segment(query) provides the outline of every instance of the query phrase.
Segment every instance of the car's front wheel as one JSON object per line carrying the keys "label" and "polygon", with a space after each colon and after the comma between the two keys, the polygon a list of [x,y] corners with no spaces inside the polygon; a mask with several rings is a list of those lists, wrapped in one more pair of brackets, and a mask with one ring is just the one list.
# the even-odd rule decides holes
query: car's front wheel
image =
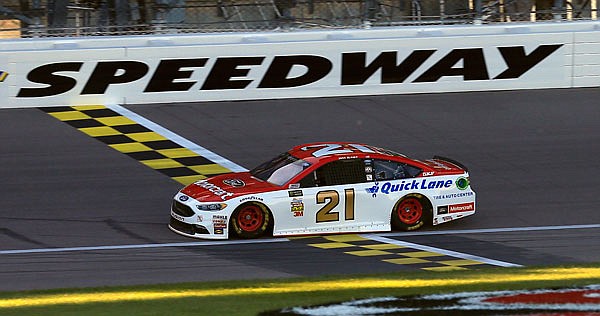
{"label": "car's front wheel", "polygon": [[391,220],[392,228],[398,230],[402,230],[406,231],[415,230],[423,226],[426,222],[430,221],[432,214],[432,210],[429,202],[426,198],[419,194],[412,194],[403,198],[396,203],[392,212]]}
{"label": "car's front wheel", "polygon": [[271,223],[271,216],[266,206],[260,203],[251,202],[242,205],[233,212],[231,220],[231,226],[235,235],[240,238],[248,239],[262,236],[268,229]]}

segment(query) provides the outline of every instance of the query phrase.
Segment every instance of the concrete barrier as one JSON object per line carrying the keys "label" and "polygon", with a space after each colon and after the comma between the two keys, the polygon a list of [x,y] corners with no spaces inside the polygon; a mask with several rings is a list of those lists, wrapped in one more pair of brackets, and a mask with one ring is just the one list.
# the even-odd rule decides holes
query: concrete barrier
{"label": "concrete barrier", "polygon": [[0,66],[4,79],[0,84],[1,107],[32,107],[83,104],[114,103],[125,104],[313,97],[469,91],[586,87],[600,87],[600,22],[572,22],[568,23],[550,23],[467,26],[406,27],[346,30],[184,35],[8,40],[0,40]]}

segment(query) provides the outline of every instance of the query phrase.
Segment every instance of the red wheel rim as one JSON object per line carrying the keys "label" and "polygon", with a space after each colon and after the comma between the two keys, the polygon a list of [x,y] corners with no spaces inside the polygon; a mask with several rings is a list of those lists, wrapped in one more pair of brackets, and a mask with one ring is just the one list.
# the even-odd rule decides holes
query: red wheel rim
{"label": "red wheel rim", "polygon": [[245,207],[241,209],[237,216],[237,221],[241,229],[247,232],[251,232],[255,231],[260,228],[263,223],[264,219],[264,214],[261,208],[255,205],[251,205]]}
{"label": "red wheel rim", "polygon": [[410,198],[403,200],[397,208],[397,213],[400,220],[404,223],[410,225],[417,223],[421,218],[423,213],[423,209],[422,205],[418,199],[414,198]]}

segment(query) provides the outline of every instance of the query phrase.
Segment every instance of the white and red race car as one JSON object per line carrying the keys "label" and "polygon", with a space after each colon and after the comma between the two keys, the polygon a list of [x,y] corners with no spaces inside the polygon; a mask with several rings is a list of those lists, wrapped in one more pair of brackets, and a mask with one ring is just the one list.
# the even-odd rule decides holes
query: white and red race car
{"label": "white and red race car", "polygon": [[332,142],[299,145],[247,172],[223,174],[198,181],[185,187],[175,195],[171,209],[170,230],[189,237],[212,239],[226,239],[230,236],[245,238],[254,238],[269,234],[276,236],[361,232],[375,232],[396,230],[415,230],[426,224],[439,224],[474,214],[476,193],[471,189],[467,169],[458,162],[437,156],[428,160],[415,160],[389,150],[363,144]]}

